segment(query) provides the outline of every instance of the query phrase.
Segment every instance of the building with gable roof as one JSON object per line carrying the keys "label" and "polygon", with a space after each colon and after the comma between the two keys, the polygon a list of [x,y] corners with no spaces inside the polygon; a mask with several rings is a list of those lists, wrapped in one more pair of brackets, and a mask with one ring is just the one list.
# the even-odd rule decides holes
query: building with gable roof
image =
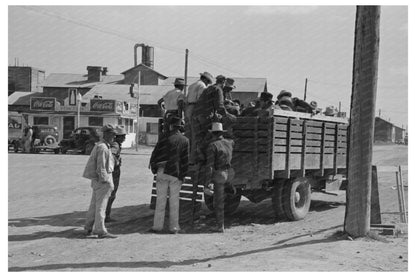
{"label": "building with gable roof", "polygon": [[[22,113],[27,123],[32,125],[41,122],[57,127],[60,135],[59,139],[67,138],[77,126],[78,105],[80,111],[79,126],[102,126],[106,124],[123,125],[127,132],[126,141],[122,146],[129,147],[134,145],[137,119],[139,117],[139,131],[145,139],[147,144],[155,144],[157,140],[158,120],[163,116],[163,112],[157,104],[158,100],[163,97],[165,93],[173,88],[173,84],[176,77],[166,76],[153,69],[153,61],[144,60],[140,63],[118,75],[109,75],[107,67],[97,66],[87,66],[87,74],[51,73],[42,84],[43,92],[32,92],[24,94],[18,94],[14,97],[9,99],[9,111]],[[267,78],[242,78],[232,77],[235,81],[236,88],[232,93],[233,99],[239,99],[241,103],[245,105],[258,98],[259,94],[267,89]],[[189,85],[197,81],[200,77],[188,77],[187,85]],[[137,85],[139,71],[141,78],[139,95]],[[140,100],[140,116],[137,115],[137,104]],[[77,93],[81,96],[82,100],[78,101]]]}

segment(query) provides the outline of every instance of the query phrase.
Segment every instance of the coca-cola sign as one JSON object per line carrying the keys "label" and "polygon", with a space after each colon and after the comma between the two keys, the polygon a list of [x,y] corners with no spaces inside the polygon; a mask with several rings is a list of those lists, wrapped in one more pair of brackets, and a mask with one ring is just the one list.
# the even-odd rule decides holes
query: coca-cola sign
{"label": "coca-cola sign", "polygon": [[31,97],[30,100],[30,108],[31,110],[46,111],[55,111],[55,103],[56,99],[52,97]]}
{"label": "coca-cola sign", "polygon": [[116,101],[114,100],[109,100],[95,99],[91,99],[90,102],[90,111],[109,112],[115,112],[115,105]]}

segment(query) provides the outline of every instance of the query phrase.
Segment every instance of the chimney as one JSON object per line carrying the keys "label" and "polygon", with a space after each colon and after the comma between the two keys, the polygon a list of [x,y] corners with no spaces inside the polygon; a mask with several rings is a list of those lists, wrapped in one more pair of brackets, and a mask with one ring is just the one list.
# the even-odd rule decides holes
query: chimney
{"label": "chimney", "polygon": [[88,76],[88,82],[99,82],[101,81],[102,73],[103,70],[101,66],[87,66]]}

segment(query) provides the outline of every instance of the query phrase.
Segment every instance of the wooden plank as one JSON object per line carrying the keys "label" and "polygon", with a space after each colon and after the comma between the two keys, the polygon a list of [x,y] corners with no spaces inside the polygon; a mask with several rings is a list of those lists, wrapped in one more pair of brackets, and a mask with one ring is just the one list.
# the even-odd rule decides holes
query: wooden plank
{"label": "wooden plank", "polygon": [[[291,141],[292,135],[294,135],[295,133],[292,134],[291,130],[292,124],[293,119],[289,119],[287,123],[288,127],[287,134],[286,132],[287,138],[287,147],[286,154],[287,152],[286,158],[286,162],[285,160],[286,166],[286,177],[289,178],[290,178],[290,173],[291,165],[290,167],[291,157]],[[299,135],[299,134],[295,134],[297,135]]]}
{"label": "wooden plank", "polygon": [[[301,156],[301,176],[304,177],[305,175],[305,165],[306,147],[306,143],[307,125],[305,120],[303,123],[303,134]],[[319,148],[318,151],[320,150]]]}
{"label": "wooden plank", "polygon": [[[326,130],[327,132],[326,124],[328,123],[323,123],[322,133],[321,138],[321,149],[325,149],[326,145],[326,142],[324,138],[326,137]],[[320,157],[319,166],[321,173],[320,175],[323,176],[324,172],[324,153],[322,150]]]}
{"label": "wooden plank", "polygon": [[[334,163],[333,161],[334,165],[333,165],[334,167],[334,173],[336,176],[337,172],[337,163],[338,147],[338,139],[335,139],[334,152]],[[338,134],[339,130],[338,129],[338,124],[335,129],[335,138],[338,138]]]}
{"label": "wooden plank", "polygon": [[[278,124],[274,126],[275,130],[280,131],[287,131],[287,126],[288,125]],[[293,124],[291,128],[292,132],[302,132],[303,128],[302,126],[294,125]]]}

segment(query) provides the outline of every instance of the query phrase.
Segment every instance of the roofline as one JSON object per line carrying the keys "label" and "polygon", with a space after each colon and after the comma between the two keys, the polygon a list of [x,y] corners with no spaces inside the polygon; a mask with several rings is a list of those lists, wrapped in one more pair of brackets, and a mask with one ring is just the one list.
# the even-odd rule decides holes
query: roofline
{"label": "roofline", "polygon": [[168,78],[168,76],[166,76],[158,72],[152,68],[142,63],[139,64],[133,67],[122,72],[120,73],[123,74],[124,74],[129,71],[140,66],[143,66],[153,71],[159,75],[163,77]]}

